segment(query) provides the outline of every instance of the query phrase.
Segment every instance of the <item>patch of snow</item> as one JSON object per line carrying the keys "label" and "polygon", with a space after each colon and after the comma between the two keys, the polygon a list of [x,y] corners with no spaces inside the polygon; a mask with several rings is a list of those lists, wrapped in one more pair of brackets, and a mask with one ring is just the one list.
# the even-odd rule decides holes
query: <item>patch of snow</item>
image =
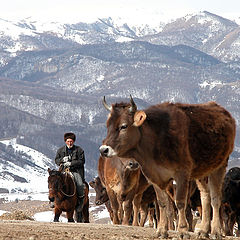
{"label": "patch of snow", "polygon": [[204,81],[204,82],[199,84],[200,87],[202,88],[206,88],[208,86],[211,91],[214,87],[221,85],[225,85],[221,82],[219,81],[214,81],[209,83],[208,81]]}
{"label": "patch of snow", "polygon": [[[96,220],[104,218],[108,218],[109,217],[109,213],[107,209],[105,207],[103,210],[98,212],[97,214],[93,213],[93,215]],[[95,207],[90,207],[89,211],[95,211],[93,210],[100,208],[97,206]]]}
{"label": "patch of snow", "polygon": [[[40,222],[53,222],[54,216],[54,212],[52,211],[44,211],[46,212],[41,212],[37,213],[33,216],[34,220]],[[59,220],[60,222],[64,222],[64,223],[68,222],[67,218],[66,218],[62,216],[60,216]]]}
{"label": "patch of snow", "polygon": [[0,210],[0,216],[5,213],[8,211]]}

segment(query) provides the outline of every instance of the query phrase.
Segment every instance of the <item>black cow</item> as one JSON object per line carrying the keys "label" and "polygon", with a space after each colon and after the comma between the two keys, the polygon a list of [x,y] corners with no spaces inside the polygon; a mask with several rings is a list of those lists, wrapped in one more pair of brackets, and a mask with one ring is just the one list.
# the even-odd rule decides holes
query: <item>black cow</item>
{"label": "black cow", "polygon": [[238,167],[232,167],[227,173],[224,179],[223,188],[222,208],[222,212],[223,224],[225,235],[233,236],[233,228],[235,223],[237,223],[238,227],[238,229],[236,235],[239,236],[240,230],[240,168]]}

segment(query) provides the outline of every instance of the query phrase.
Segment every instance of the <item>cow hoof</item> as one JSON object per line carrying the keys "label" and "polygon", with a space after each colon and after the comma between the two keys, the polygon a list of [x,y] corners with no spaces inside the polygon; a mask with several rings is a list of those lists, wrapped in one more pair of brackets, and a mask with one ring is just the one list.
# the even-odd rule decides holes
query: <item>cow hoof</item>
{"label": "cow hoof", "polygon": [[198,232],[198,237],[197,238],[202,240],[209,239],[209,237],[208,233],[203,232],[199,231],[201,232]]}
{"label": "cow hoof", "polygon": [[165,229],[164,231],[157,231],[156,236],[157,238],[164,239],[168,239],[168,233]]}
{"label": "cow hoof", "polygon": [[222,236],[221,235],[216,233],[217,234],[210,234],[210,239],[217,240],[222,240]]}
{"label": "cow hoof", "polygon": [[185,232],[184,234],[183,232],[179,234],[179,239],[183,239],[186,240],[192,238],[189,236],[191,235]]}

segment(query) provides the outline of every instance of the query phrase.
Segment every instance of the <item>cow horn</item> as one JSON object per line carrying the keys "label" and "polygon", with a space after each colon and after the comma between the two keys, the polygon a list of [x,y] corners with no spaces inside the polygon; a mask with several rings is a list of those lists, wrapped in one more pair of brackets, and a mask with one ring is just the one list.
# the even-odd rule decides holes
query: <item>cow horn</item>
{"label": "cow horn", "polygon": [[130,93],[130,100],[131,106],[129,110],[131,112],[136,112],[137,108],[137,107]]}
{"label": "cow horn", "polygon": [[105,95],[103,98],[102,104],[103,102],[104,107],[109,111],[111,112],[112,108],[112,107],[107,104],[105,99]]}

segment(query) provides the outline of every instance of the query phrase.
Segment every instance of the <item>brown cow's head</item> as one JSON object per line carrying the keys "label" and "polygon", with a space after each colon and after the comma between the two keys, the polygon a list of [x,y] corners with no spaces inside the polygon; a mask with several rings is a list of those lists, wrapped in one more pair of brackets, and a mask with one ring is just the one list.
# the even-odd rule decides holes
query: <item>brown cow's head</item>
{"label": "brown cow's head", "polygon": [[139,164],[135,159],[131,158],[120,158],[118,159],[122,162],[123,166],[123,170],[126,171],[126,170],[133,171],[139,169]]}
{"label": "brown cow's head", "polygon": [[130,150],[136,148],[136,147],[140,139],[141,135],[139,128],[144,122],[146,118],[146,115],[144,111],[137,111],[137,107],[133,100],[130,95],[130,103],[116,103],[111,106],[107,105],[104,96],[103,103],[106,109],[110,111],[109,117],[107,121],[107,136],[103,143],[103,144],[100,148],[100,152],[103,156],[107,157],[111,157],[117,155],[120,157],[129,157]]}
{"label": "brown cow's head", "polygon": [[123,166],[121,173],[121,179],[120,177],[121,185],[121,192],[120,199],[123,201],[125,201],[128,194],[131,191],[138,186],[140,174],[140,166],[138,162],[131,158],[120,158],[118,159],[122,162]]}
{"label": "brown cow's head", "polygon": [[109,200],[107,192],[105,187],[103,186],[99,177],[97,177],[95,178],[90,183],[89,181],[89,185],[93,188],[94,188],[94,189],[96,193],[95,203],[96,205],[100,205],[108,201]]}

